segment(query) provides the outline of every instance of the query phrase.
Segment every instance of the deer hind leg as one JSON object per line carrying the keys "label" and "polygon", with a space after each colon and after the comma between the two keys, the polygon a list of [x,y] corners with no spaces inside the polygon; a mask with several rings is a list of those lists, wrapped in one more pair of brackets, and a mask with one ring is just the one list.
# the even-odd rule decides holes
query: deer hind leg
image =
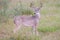
{"label": "deer hind leg", "polygon": [[16,23],[16,27],[14,28],[13,33],[15,33],[20,29],[21,25],[21,24]]}

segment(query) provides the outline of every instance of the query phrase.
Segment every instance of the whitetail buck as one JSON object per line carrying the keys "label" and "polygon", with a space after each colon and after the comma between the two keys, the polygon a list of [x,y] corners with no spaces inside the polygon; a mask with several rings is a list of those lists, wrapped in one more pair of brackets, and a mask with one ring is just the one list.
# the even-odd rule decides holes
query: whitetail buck
{"label": "whitetail buck", "polygon": [[40,16],[40,12],[39,11],[42,6],[42,3],[41,6],[37,7],[31,6],[34,4],[31,3],[30,7],[33,9],[34,13],[34,15],[30,16],[25,15],[21,16],[16,16],[14,19],[14,23],[16,26],[16,27],[13,31],[15,34],[17,30],[18,31],[20,29],[21,25],[27,26],[31,26],[33,30],[32,31],[33,33],[37,33],[37,28],[36,28],[38,23],[39,23]]}

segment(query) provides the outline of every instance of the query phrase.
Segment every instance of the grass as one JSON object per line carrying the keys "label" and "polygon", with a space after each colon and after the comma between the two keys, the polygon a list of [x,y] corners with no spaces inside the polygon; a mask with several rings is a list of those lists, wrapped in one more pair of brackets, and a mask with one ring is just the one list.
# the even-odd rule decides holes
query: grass
{"label": "grass", "polygon": [[56,26],[51,27],[45,26],[47,27],[42,27],[38,28],[38,31],[41,32],[54,32],[60,29],[59,27],[54,27]]}
{"label": "grass", "polygon": [[[53,2],[49,4],[49,3],[45,3],[45,5],[42,7],[42,9],[41,9],[41,18],[39,23],[38,30],[39,32],[46,33],[48,32],[52,33],[52,32],[56,32],[58,30],[60,31],[60,4],[57,2],[55,3],[55,2]],[[20,32],[23,30],[19,31],[19,33],[17,32],[17,34],[13,34],[12,31],[14,29],[15,26],[13,22],[13,18],[9,18],[9,16],[20,15],[20,11],[23,11],[21,13],[25,14],[26,13],[27,15],[30,15],[30,13],[33,14],[33,12],[31,10],[29,10],[29,8],[27,9],[24,7],[24,9],[23,10],[20,10],[19,8],[18,9],[16,7],[17,11],[13,9],[10,10],[7,10],[7,12],[8,14],[4,15],[7,16],[8,20],[3,20],[3,18],[6,18],[6,17],[4,17],[2,18],[2,16],[0,16],[1,19],[0,21],[3,21],[3,23],[2,22],[0,22],[0,34],[2,31],[8,35],[7,37],[2,36],[2,38],[0,38],[0,40],[35,40],[36,39],[36,40],[40,40],[41,39],[41,37],[35,36],[33,35],[28,36],[28,35],[24,34],[25,31],[27,31],[25,30],[22,32],[22,34]],[[4,29],[6,32],[3,31]],[[28,28],[25,28],[28,29]],[[41,34],[39,35],[40,36]],[[54,3],[52,4],[52,3]],[[49,1],[50,2],[50,1]],[[4,35],[4,34],[3,34]],[[8,34],[9,34],[9,35]],[[48,35],[47,36],[48,36]]]}

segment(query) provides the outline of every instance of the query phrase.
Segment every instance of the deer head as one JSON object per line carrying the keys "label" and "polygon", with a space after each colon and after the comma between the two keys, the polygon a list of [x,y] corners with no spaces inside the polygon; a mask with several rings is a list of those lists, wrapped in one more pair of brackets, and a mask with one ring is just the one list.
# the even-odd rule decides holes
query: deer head
{"label": "deer head", "polygon": [[41,1],[39,7],[35,7],[32,1],[30,4],[30,6],[35,13],[39,12],[42,7],[42,3]]}

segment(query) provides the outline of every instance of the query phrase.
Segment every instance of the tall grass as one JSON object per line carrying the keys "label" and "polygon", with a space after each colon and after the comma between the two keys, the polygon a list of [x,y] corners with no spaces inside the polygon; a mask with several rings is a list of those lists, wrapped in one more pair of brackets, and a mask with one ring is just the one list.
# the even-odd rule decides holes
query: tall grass
{"label": "tall grass", "polygon": [[[18,2],[16,5],[16,6],[11,9],[9,9],[8,0],[4,0],[0,3],[3,3],[3,5],[0,5],[4,8],[0,9],[0,30],[2,30],[3,29],[7,31],[6,33],[8,34],[8,32],[10,37],[8,38],[5,37],[4,39],[2,36],[2,39],[0,38],[2,40],[40,40],[40,37],[41,33],[38,38],[38,36],[30,35],[29,37],[27,33],[27,35],[23,33],[21,36],[21,34],[17,32],[19,34],[17,35],[18,34],[13,34],[12,30],[13,30],[15,26],[13,22],[13,20],[14,16],[23,15],[31,15],[32,14],[33,16],[33,11],[29,8],[31,7],[29,7],[23,3],[19,2],[19,6],[18,4],[17,6]],[[60,30],[60,4],[58,0],[56,1],[50,1],[52,0],[48,1],[46,0],[46,4],[44,1],[43,6],[41,10],[41,17],[38,28],[36,29],[40,32],[44,32],[42,33],[47,32],[51,32],[49,33],[53,32],[57,32],[55,31]],[[38,3],[37,1],[36,5]],[[1,24],[4,23],[5,22],[5,24]],[[19,31],[20,32],[23,30]],[[34,0],[34,2],[35,2],[35,1]],[[30,2],[29,1],[29,3],[30,3]],[[40,5],[40,4],[39,3],[39,5]],[[7,20],[7,18],[8,18],[8,19]],[[24,29],[24,31],[25,31],[25,30]],[[1,32],[2,31],[0,31],[0,32]]]}

